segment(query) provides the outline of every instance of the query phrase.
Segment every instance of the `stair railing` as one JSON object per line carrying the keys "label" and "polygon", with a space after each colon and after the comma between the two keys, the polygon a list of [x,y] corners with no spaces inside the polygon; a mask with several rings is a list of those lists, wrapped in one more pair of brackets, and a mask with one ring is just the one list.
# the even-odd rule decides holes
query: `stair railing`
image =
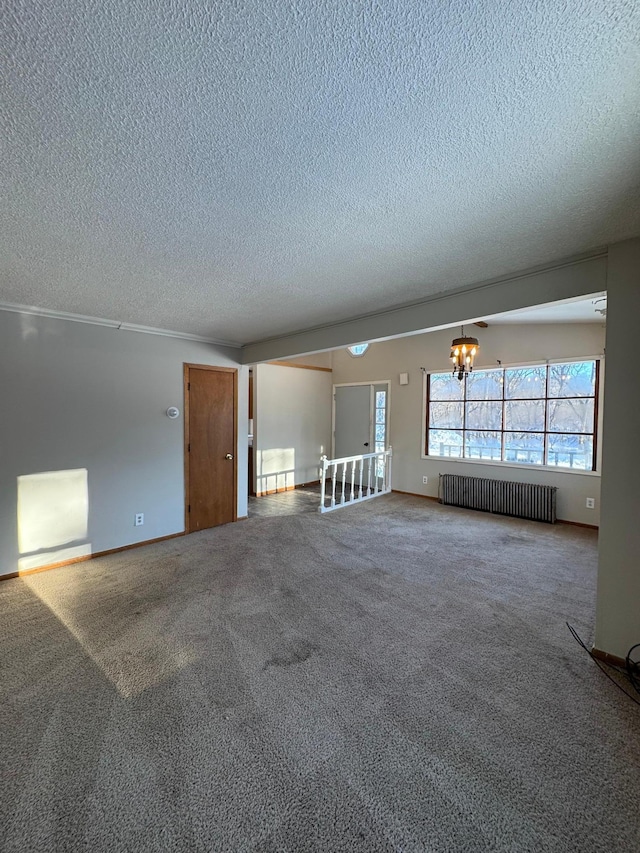
{"label": "stair railing", "polygon": [[392,449],[390,446],[387,450],[361,455],[339,458],[330,460],[325,455],[321,457],[321,497],[319,512],[327,512],[387,494],[391,492]]}

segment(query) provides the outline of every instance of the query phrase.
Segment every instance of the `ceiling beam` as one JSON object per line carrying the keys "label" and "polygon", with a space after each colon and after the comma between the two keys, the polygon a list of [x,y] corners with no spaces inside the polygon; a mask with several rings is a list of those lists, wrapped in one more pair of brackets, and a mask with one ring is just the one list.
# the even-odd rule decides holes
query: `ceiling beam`
{"label": "ceiling beam", "polygon": [[496,281],[480,284],[445,294],[423,302],[271,339],[247,344],[242,349],[242,363],[249,364],[340,348],[363,342],[373,342],[445,328],[455,324],[473,322],[493,314],[534,307],[562,300],[585,296],[606,290],[607,250],[601,250],[596,254],[536,271],[518,274]]}

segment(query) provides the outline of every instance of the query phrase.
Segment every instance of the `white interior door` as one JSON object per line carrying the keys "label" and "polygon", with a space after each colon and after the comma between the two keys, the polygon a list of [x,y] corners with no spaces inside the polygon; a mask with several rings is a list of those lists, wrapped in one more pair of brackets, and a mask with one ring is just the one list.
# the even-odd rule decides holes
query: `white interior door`
{"label": "white interior door", "polygon": [[334,458],[339,458],[364,454],[373,452],[372,439],[372,400],[373,386],[368,385],[340,386],[335,388],[334,399],[335,403],[334,428]]}
{"label": "white interior door", "polygon": [[[385,451],[388,447],[388,426],[389,382],[334,387],[334,448],[333,459]],[[383,476],[383,464],[381,459],[373,462],[372,475],[380,480]],[[348,482],[351,476],[349,470],[343,475]]]}

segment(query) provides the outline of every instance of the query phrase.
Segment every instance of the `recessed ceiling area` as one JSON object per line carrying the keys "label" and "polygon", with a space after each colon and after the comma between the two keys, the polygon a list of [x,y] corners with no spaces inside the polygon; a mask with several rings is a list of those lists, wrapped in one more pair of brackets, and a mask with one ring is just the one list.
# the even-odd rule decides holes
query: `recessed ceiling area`
{"label": "recessed ceiling area", "polygon": [[606,324],[606,312],[607,300],[606,293],[602,292],[582,299],[566,300],[523,310],[513,311],[495,315],[485,318],[489,325],[522,324],[595,323]]}
{"label": "recessed ceiling area", "polygon": [[627,0],[591,0],[562,4],[555,0],[428,3],[418,0],[318,2],[168,0],[122,3],[111,0],[32,0],[1,11],[0,35],[7,61],[0,83],[3,137],[0,278],[0,301],[244,343],[380,311],[570,256],[640,233],[640,55],[640,4]]}
{"label": "recessed ceiling area", "polygon": [[583,298],[568,299],[531,308],[489,315],[477,320],[483,327],[477,328],[475,318],[439,326],[432,330],[427,329],[398,337],[408,337],[446,329],[457,329],[464,325],[467,334],[482,336],[484,330],[495,326],[528,324],[580,324],[584,323],[606,325],[606,314],[607,296],[606,292],[598,292]]}

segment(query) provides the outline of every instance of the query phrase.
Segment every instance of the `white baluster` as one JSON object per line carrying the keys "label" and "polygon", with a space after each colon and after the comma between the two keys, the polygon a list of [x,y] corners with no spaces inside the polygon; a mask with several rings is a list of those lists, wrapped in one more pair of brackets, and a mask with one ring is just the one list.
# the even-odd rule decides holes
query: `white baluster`
{"label": "white baluster", "polygon": [[372,461],[372,457],[368,457],[368,469],[367,492],[367,496],[371,495],[371,473]]}
{"label": "white baluster", "polygon": [[332,462],[332,485],[331,508],[335,507],[336,503],[336,496],[335,498],[336,488],[337,464],[334,462]]}
{"label": "white baluster", "polygon": [[363,460],[362,456],[359,460],[359,499],[361,500],[363,496],[362,484],[363,478]]}
{"label": "white baluster", "polygon": [[351,487],[350,500],[353,501],[356,499],[356,491],[355,487],[356,479],[355,474],[356,462],[355,457],[351,463]]}
{"label": "white baluster", "polygon": [[321,458],[321,497],[319,511],[324,513],[325,505],[326,481],[327,458],[325,454]]}
{"label": "white baluster", "polygon": [[346,478],[346,474],[347,462],[342,463],[343,468],[342,473],[342,487],[341,500],[341,504],[345,504],[345,492]]}
{"label": "white baluster", "polygon": [[390,444],[388,452],[387,459],[387,464],[389,467],[389,472],[387,475],[387,482],[388,490],[391,491],[391,461],[393,458],[393,449]]}

